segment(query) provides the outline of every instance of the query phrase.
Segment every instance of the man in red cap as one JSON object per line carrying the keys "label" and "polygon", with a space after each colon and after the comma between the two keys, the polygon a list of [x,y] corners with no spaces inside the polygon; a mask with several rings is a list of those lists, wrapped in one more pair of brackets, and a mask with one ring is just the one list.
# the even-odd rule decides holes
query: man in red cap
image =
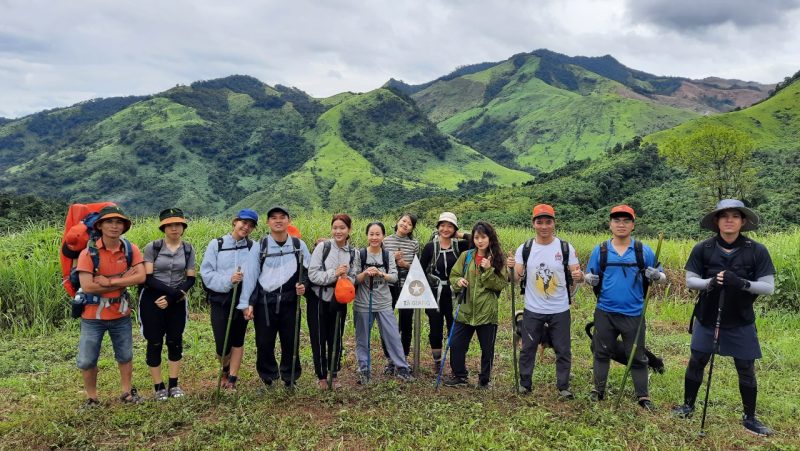
{"label": "man in red cap", "polygon": [[509,255],[507,262],[508,268],[515,268],[517,276],[523,283],[522,287],[525,303],[522,324],[522,348],[520,354],[520,392],[527,393],[532,390],[532,374],[534,369],[537,348],[548,327],[552,345],[556,355],[556,387],[562,399],[574,399],[574,395],[569,389],[569,380],[571,367],[570,310],[571,291],[575,289],[573,281],[582,281],[583,277],[576,252],[573,246],[555,236],[555,212],[552,206],[545,204],[537,204],[533,210],[532,225],[536,233],[535,237],[519,246],[514,256]]}
{"label": "man in red cap", "polygon": [[[621,335],[626,355],[630,355],[641,319],[647,286],[651,283],[663,283],[667,278],[660,268],[650,247],[631,237],[634,228],[636,216],[633,208],[627,205],[619,205],[611,208],[609,226],[612,238],[595,247],[588,262],[584,280],[594,288],[598,303],[594,313],[595,333],[593,337],[594,351],[593,373],[595,387],[591,394],[592,399],[596,401],[604,399],[608,372],[617,337]],[[642,327],[631,367],[631,374],[639,405],[647,411],[655,408],[649,397],[648,388],[648,360],[645,353],[645,323]]]}

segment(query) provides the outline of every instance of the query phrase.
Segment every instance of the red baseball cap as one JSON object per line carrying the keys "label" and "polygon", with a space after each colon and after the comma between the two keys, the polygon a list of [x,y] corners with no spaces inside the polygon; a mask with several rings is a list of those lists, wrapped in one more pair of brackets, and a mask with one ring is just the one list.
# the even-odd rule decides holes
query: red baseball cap
{"label": "red baseball cap", "polygon": [[553,207],[547,204],[538,204],[534,206],[532,214],[534,219],[541,216],[548,216],[555,219],[555,213]]}
{"label": "red baseball cap", "polygon": [[626,205],[617,205],[611,209],[610,213],[610,217],[622,215],[627,215],[631,216],[631,218],[635,220],[636,218],[634,210],[630,206]]}

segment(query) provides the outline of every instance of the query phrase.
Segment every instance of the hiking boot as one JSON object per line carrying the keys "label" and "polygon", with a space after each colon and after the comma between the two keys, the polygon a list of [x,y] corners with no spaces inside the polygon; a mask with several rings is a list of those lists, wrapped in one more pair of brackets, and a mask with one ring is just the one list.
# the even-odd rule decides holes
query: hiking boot
{"label": "hiking boot", "polygon": [[671,410],[673,416],[679,418],[688,419],[692,417],[695,410],[694,406],[691,406],[687,404],[683,404],[675,407]]}
{"label": "hiking boot", "polygon": [[180,387],[176,386],[169,389],[168,390],[168,396],[171,398],[179,398],[185,396],[185,393]]}
{"label": "hiking boot", "polygon": [[89,398],[81,405],[80,410],[91,410],[102,407],[100,401],[96,398]]}
{"label": "hiking boot", "polygon": [[759,421],[755,415],[751,416],[743,415],[742,423],[748,433],[763,437],[773,435],[774,431]]}
{"label": "hiking boot", "polygon": [[532,388],[524,385],[520,384],[518,388],[517,393],[524,395],[530,394],[532,392]]}
{"label": "hiking boot", "polygon": [[287,380],[285,380],[284,383],[284,387],[289,390],[292,390],[296,388],[296,381],[294,382]]}
{"label": "hiking boot", "polygon": [[122,394],[119,398],[122,403],[129,404],[140,404],[143,400],[139,394],[137,388],[131,388],[130,392],[126,392]]}
{"label": "hiking boot", "polygon": [[489,381],[480,381],[477,387],[480,390],[487,390],[491,389],[491,382]]}
{"label": "hiking boot", "polygon": [[396,375],[397,378],[405,382],[410,382],[414,380],[414,378],[412,374],[410,369],[406,368],[399,368]]}
{"label": "hiking boot", "polygon": [[569,390],[567,389],[563,389],[565,390],[559,390],[559,399],[562,400],[574,400],[575,398],[574,394]]}
{"label": "hiking boot", "polygon": [[455,376],[449,376],[443,381],[443,385],[449,387],[465,387],[469,385],[467,378]]}
{"label": "hiking boot", "polygon": [[390,376],[394,376],[396,372],[396,368],[394,364],[390,362],[385,365],[383,372],[384,375]]}
{"label": "hiking boot", "polygon": [[590,393],[590,399],[592,402],[596,402],[603,401],[605,398],[605,394],[604,392],[600,392],[596,390],[592,390]]}
{"label": "hiking boot", "polygon": [[167,401],[169,397],[169,392],[165,389],[163,388],[156,391],[155,390],[154,399],[156,401]]}
{"label": "hiking boot", "polygon": [[640,407],[647,411],[652,412],[656,410],[656,408],[653,402],[648,398],[640,398],[637,402]]}

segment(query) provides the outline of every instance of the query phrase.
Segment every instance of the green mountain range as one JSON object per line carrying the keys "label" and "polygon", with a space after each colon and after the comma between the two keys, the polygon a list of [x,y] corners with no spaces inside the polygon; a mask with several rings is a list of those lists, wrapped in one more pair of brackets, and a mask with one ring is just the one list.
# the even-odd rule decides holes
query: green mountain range
{"label": "green mountain range", "polygon": [[638,213],[637,233],[652,234],[662,231],[669,235],[702,235],[698,222],[700,214],[712,207],[699,200],[685,173],[668,166],[658,153],[656,145],[672,137],[687,134],[706,123],[721,124],[745,132],[756,141],[754,160],[758,173],[755,195],[745,201],[759,212],[765,230],[780,230],[800,224],[800,207],[796,201],[800,196],[800,80],[796,80],[769,98],[747,109],[693,119],[679,126],[613,146],[595,160],[575,161],[522,186],[493,189],[476,195],[462,196],[457,199],[436,197],[421,200],[403,208],[427,213],[422,218],[432,222],[437,211],[453,210],[465,224],[481,219],[490,219],[500,224],[529,226],[531,206],[543,202],[555,205],[560,226],[575,231],[595,231],[605,229],[607,214],[611,206],[621,203],[631,204]]}
{"label": "green mountain range", "polygon": [[[392,80],[385,87],[364,93],[344,93],[318,100],[295,88],[267,85],[252,77],[239,75],[180,86],[154,95],[93,100],[16,119],[0,121],[0,190],[11,195],[34,195],[63,202],[114,200],[134,214],[153,214],[162,207],[178,205],[194,215],[226,213],[243,206],[264,209],[276,201],[301,210],[346,211],[362,215],[378,215],[412,202],[428,203],[481,193],[524,192],[537,176],[536,187],[572,168],[603,167],[615,145],[701,118],[699,113],[739,107],[766,97],[769,86],[722,79],[691,80],[672,77],[659,77],[627,68],[609,56],[597,58],[571,57],[541,50],[496,62],[466,66],[424,85],[412,86]],[[501,196],[486,208],[510,215]],[[765,133],[781,143],[788,143],[792,136]],[[753,107],[762,108],[779,96]]]}

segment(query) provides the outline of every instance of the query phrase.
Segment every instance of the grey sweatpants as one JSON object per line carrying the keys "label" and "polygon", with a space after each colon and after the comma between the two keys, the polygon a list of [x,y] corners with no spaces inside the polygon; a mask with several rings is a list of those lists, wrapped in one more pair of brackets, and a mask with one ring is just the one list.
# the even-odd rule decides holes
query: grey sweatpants
{"label": "grey sweatpants", "polygon": [[[598,392],[605,393],[607,377],[615,343],[619,335],[621,334],[626,358],[630,355],[641,316],[628,316],[616,313],[611,313],[596,309],[594,313],[595,333],[593,338],[594,354],[593,372],[594,376],[595,388]],[[648,359],[644,351],[646,323],[643,323],[641,332],[630,370],[635,392],[637,397],[648,397]]]}
{"label": "grey sweatpants", "polygon": [[[397,369],[403,368],[408,369],[410,368],[406,360],[397,323],[392,309],[378,312],[372,312],[372,317],[373,321],[377,319],[380,335],[385,344],[391,361]],[[368,312],[354,312],[354,318],[356,334],[356,354],[360,372],[366,372],[370,370],[367,365],[369,354],[368,345],[370,338],[372,325],[369,320],[369,316]]]}
{"label": "grey sweatpants", "polygon": [[530,389],[532,382],[532,374],[534,370],[537,348],[545,331],[545,323],[548,327],[553,349],[556,355],[556,385],[558,390],[569,390],[569,379],[571,367],[571,348],[570,331],[571,319],[570,310],[555,314],[540,314],[532,312],[526,309],[523,314],[522,328],[521,332],[522,338],[522,348],[520,354],[520,385]]}

